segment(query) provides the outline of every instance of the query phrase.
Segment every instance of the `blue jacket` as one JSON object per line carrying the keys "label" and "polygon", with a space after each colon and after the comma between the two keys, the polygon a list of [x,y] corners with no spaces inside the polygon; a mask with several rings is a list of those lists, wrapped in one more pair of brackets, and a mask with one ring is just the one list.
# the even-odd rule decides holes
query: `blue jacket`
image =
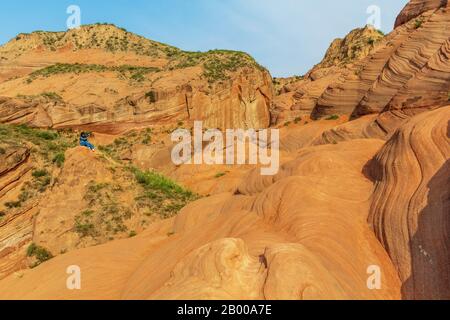
{"label": "blue jacket", "polygon": [[82,133],[80,137],[80,143],[83,142],[88,142],[89,134],[85,133]]}

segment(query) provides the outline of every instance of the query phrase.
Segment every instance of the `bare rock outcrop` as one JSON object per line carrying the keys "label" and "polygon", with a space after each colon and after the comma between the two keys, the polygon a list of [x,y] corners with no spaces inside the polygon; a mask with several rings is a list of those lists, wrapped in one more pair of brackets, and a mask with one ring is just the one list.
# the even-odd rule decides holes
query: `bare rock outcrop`
{"label": "bare rock outcrop", "polygon": [[441,7],[446,6],[448,2],[447,0],[411,0],[403,9],[397,17],[395,24],[395,28],[419,16],[423,13],[429,10],[437,9]]}
{"label": "bare rock outcrop", "polygon": [[[304,76],[274,81],[278,96],[273,100],[271,75],[245,53],[216,50],[205,53],[188,52],[147,40],[112,26],[86,26],[75,32],[22,34],[0,49],[0,88],[0,120],[1,124],[0,168],[0,299],[250,299],[257,300],[360,299],[381,300],[412,299],[450,299],[450,141],[450,64],[450,16],[447,1],[412,1],[401,12],[395,30],[386,36],[368,26],[332,43],[323,61]],[[204,120],[204,128],[264,128],[286,122],[280,132],[280,168],[275,176],[262,176],[259,165],[176,165],[172,163],[170,133],[176,127],[190,128],[194,120]],[[106,133],[93,137],[98,153],[76,146],[79,135],[71,130],[35,130],[28,126],[57,129],[72,128]],[[79,266],[82,274],[82,290],[67,290],[67,266]],[[30,257],[30,250],[38,247],[47,257]],[[17,79],[8,78],[15,71]]]}
{"label": "bare rock outcrop", "polygon": [[[333,70],[324,77],[314,81],[308,88],[314,86],[317,90],[306,90],[315,94],[312,101],[309,93],[297,95],[298,99],[297,104],[303,99],[308,102],[312,109],[311,116],[315,119],[336,115],[347,115],[355,118],[369,114],[374,114],[395,109],[405,110],[417,108],[418,112],[446,105],[449,99],[448,95],[450,91],[449,70],[449,47],[448,40],[450,33],[450,16],[448,7],[444,6],[433,10],[426,10],[415,20],[411,20],[401,25],[380,41],[369,54],[343,69]],[[287,109],[282,102],[280,109]],[[275,101],[282,99],[277,97]]]}
{"label": "bare rock outcrop", "polygon": [[25,147],[7,146],[2,146],[0,156],[0,196],[1,200],[0,223],[0,280],[10,274],[27,266],[25,251],[26,251],[26,245],[30,243],[32,236],[33,222],[32,218],[36,211],[34,203],[22,208],[17,208],[11,212],[4,210],[10,200],[13,206],[13,199],[8,195],[15,192],[22,184],[25,176],[29,173],[32,168],[29,157],[30,153],[29,149]]}
{"label": "bare rock outcrop", "polygon": [[[212,84],[200,79],[201,75],[197,72],[193,73],[194,80],[189,85],[185,85],[184,80],[175,79],[169,75],[164,80],[160,79],[161,84],[148,89],[148,93],[141,91],[108,104],[86,101],[78,103],[71,103],[61,100],[53,101],[39,97],[12,98],[4,97],[0,98],[0,119],[1,123],[18,124],[27,124],[35,127],[46,128],[77,128],[112,134],[120,133],[134,128],[139,129],[150,125],[182,122],[203,121],[204,128],[267,128],[270,123],[270,114],[269,109],[272,97],[271,80],[270,75],[255,69],[245,68],[235,73],[235,77],[223,83]],[[98,90],[103,91],[93,83],[92,91]],[[96,79],[83,79],[85,84]],[[75,87],[65,90],[79,90]]]}
{"label": "bare rock outcrop", "polygon": [[[185,52],[176,48],[146,39],[111,25],[91,25],[64,32],[36,32],[29,34],[21,34],[0,48],[0,98],[0,123],[24,123],[38,127],[61,128],[80,128],[109,133],[120,133],[129,129],[145,127],[156,123],[161,124],[182,122],[203,121],[206,128],[267,128],[270,124],[270,111],[273,95],[271,74],[246,53],[226,50],[214,50],[206,52]],[[10,73],[15,73],[16,77],[6,78]]]}
{"label": "bare rock outcrop", "polygon": [[337,81],[342,77],[347,76],[353,72],[346,67],[363,59],[376,50],[385,35],[371,26],[367,26],[353,30],[343,38],[335,39],[328,49],[322,61],[316,65],[303,77],[299,77],[291,79],[275,79],[275,83],[279,86],[284,83],[274,98],[273,123],[283,124],[285,122],[294,120],[299,117],[310,116],[320,97],[329,85]]}
{"label": "bare rock outcrop", "polygon": [[396,130],[412,117],[424,111],[422,108],[412,108],[410,109],[395,109],[377,114],[367,115],[339,125],[325,131],[310,144],[317,145],[335,143],[356,139],[365,139],[372,138],[381,139],[386,141],[392,137]]}
{"label": "bare rock outcrop", "polygon": [[421,26],[411,33],[407,40],[392,54],[379,76],[372,85],[352,114],[358,116],[369,113],[376,113],[394,108],[399,109],[423,107],[434,108],[448,103],[450,88],[450,64],[449,60],[450,12],[442,11],[430,16]]}
{"label": "bare rock outcrop", "polygon": [[450,206],[449,183],[450,173],[449,160],[450,156],[449,137],[450,106],[433,111],[424,113],[413,118],[402,126],[392,137],[374,159],[371,166],[372,174],[376,183],[369,219],[377,236],[390,255],[399,272],[403,284],[402,291],[403,297],[407,299],[450,299],[450,254],[449,247],[450,233]]}
{"label": "bare rock outcrop", "polygon": [[[362,173],[364,166],[383,145],[382,140],[354,140],[339,144],[305,148],[295,160],[285,163],[276,179],[262,181],[257,170],[244,178],[247,189],[234,194],[226,193],[199,200],[184,208],[177,218],[154,224],[138,237],[68,253],[55,258],[18,278],[13,275],[0,282],[8,296],[0,292],[2,298],[31,298],[46,297],[72,299],[86,298],[135,299],[400,299],[400,284],[395,268],[366,222],[370,195],[373,185]],[[65,289],[66,267],[76,261],[83,271],[83,290],[75,292]],[[374,264],[382,269],[382,290],[371,290],[367,283],[369,277],[368,270]]]}

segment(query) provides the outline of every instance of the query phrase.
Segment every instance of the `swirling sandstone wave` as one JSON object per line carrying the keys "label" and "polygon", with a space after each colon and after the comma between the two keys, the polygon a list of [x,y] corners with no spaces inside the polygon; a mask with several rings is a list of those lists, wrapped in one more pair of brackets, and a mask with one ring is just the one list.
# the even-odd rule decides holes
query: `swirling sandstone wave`
{"label": "swirling sandstone wave", "polygon": [[369,219],[377,236],[390,255],[399,272],[403,285],[402,291],[405,299],[450,299],[450,241],[450,226],[449,161],[450,155],[449,138],[450,106],[430,112],[424,113],[415,117],[403,125],[376,156],[372,165],[372,171],[376,184]]}
{"label": "swirling sandstone wave", "polygon": [[[362,173],[364,166],[383,145],[382,140],[355,140],[333,145],[317,146],[304,149],[295,160],[287,162],[274,180],[262,181],[257,170],[244,179],[250,189],[233,194],[227,193],[202,199],[189,205],[173,220],[167,220],[153,225],[141,235],[134,238],[67,253],[17,277],[13,275],[1,282],[1,298],[54,298],[75,299],[79,298],[144,299],[394,299],[400,298],[400,282],[392,264],[366,222],[369,205],[368,197],[374,186]],[[80,265],[83,277],[83,290],[77,292],[66,290],[66,268],[70,265]],[[378,265],[383,271],[381,290],[370,290],[367,285],[368,269],[372,265]]]}
{"label": "swirling sandstone wave", "polygon": [[312,113],[314,119],[336,114],[341,115],[350,115],[354,118],[369,114],[376,113],[393,109],[424,108],[430,109],[445,105],[448,100],[448,93],[450,89],[449,74],[449,60],[450,12],[447,6],[436,10],[430,10],[423,12],[420,18],[420,22],[413,20],[399,26],[385,38],[369,56],[357,62],[328,85],[318,99]]}
{"label": "swirling sandstone wave", "polygon": [[424,12],[430,10],[439,8],[448,4],[448,0],[411,0],[403,9],[398,16],[395,23],[395,28],[405,23],[418,16]]}

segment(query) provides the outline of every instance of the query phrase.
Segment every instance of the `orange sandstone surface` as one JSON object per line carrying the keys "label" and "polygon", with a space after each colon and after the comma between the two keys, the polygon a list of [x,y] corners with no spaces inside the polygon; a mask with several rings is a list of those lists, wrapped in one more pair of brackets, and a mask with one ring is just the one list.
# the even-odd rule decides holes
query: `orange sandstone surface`
{"label": "orange sandstone surface", "polygon": [[[21,34],[0,49],[0,299],[286,299],[290,300],[327,299],[450,299],[450,127],[450,10],[446,1],[411,0],[398,16],[394,31],[385,36],[369,25],[333,42],[322,61],[303,76],[277,80],[245,53],[222,50],[194,54],[138,36],[111,25],[87,26],[69,32]],[[202,120],[205,128],[280,129],[280,168],[275,176],[262,176],[259,167],[248,163],[237,165],[173,165],[171,133],[179,127],[191,131],[196,120]],[[99,148],[96,152],[76,146],[79,130],[94,131],[91,141]],[[67,281],[71,265],[81,269],[81,290],[68,290]],[[373,288],[373,269],[380,272],[380,285]]]}

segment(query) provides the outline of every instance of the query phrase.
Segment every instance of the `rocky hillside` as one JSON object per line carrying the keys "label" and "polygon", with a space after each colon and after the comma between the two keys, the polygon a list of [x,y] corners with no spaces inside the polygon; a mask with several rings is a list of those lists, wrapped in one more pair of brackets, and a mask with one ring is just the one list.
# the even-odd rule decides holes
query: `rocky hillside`
{"label": "rocky hillside", "polygon": [[[41,32],[14,40],[3,48],[0,117],[0,211],[0,299],[248,299],[450,299],[450,218],[449,175],[450,71],[450,9],[445,1],[412,0],[400,14],[396,28],[385,36],[370,27],[356,30],[332,44],[323,61],[302,77],[273,80],[277,96],[272,100],[272,78],[245,54],[226,51],[187,53],[150,41],[145,43],[146,52],[118,46],[112,52],[101,40],[94,49],[90,41],[94,28],[108,33],[128,33],[111,26],[86,26],[82,30],[59,34],[50,45]],[[191,129],[191,120],[208,116],[210,125],[269,125],[269,106],[273,100],[270,114],[273,125],[280,128],[280,171],[274,176],[262,176],[256,165],[173,165],[170,133],[177,128]],[[82,290],[66,290],[67,267],[76,263],[82,270]],[[93,128],[97,153],[76,146],[79,128]],[[381,272],[381,286],[375,291],[367,282],[374,269]],[[144,39],[129,35],[131,48]],[[174,67],[183,60],[187,65]]]}
{"label": "rocky hillside", "polygon": [[[310,116],[314,119],[341,116],[355,118],[369,114],[375,114],[385,111],[399,110],[408,114],[413,114],[424,108],[429,109],[447,104],[449,100],[450,85],[449,76],[449,45],[448,32],[450,25],[450,17],[447,5],[432,6],[433,1],[419,1],[422,5],[418,6],[416,1],[412,1],[404,10],[399,18],[405,20],[391,33],[377,42],[367,55],[365,50],[350,63],[342,67],[320,68],[334,63],[338,67],[346,63],[345,53],[348,46],[338,49],[345,41],[336,41],[330,48],[324,61],[307,74],[304,80],[291,87],[287,86],[283,93],[288,90],[288,94],[283,94],[275,98],[278,117],[277,122],[292,121],[293,117]],[[432,10],[425,10],[431,5]]]}
{"label": "rocky hillside", "polygon": [[[77,147],[79,136],[71,131],[55,131],[35,129],[23,126],[0,125],[0,234],[0,278],[25,267],[34,267],[55,256],[77,249],[101,244],[116,239],[132,237],[146,229],[153,222],[168,218],[174,215],[189,202],[196,200],[199,196],[156,173],[139,169],[131,164],[120,162],[117,152],[123,144],[130,144],[150,138],[148,132],[126,136],[113,141],[109,147],[104,146],[102,155],[97,155],[85,148]],[[34,245],[40,253],[36,255],[29,251]],[[93,141],[100,142],[101,136]],[[158,136],[151,134],[154,139]]]}
{"label": "rocky hillside", "polygon": [[395,23],[395,28],[419,16],[427,11],[434,10],[447,6],[449,0],[411,0],[405,7],[398,16]]}
{"label": "rocky hillside", "polygon": [[339,38],[334,40],[327,51],[323,60],[313,68],[312,72],[319,69],[344,66],[367,56],[373,51],[376,44],[384,38],[384,35],[381,31],[377,30],[371,26],[367,26],[363,28],[356,29],[350,32],[345,38],[341,39]]}
{"label": "rocky hillside", "polygon": [[111,52],[123,52],[167,60],[171,56],[182,53],[179,49],[144,38],[110,24],[96,24],[83,26],[79,29],[73,29],[66,32],[55,32],[37,31],[30,34],[21,33],[0,49],[3,59],[9,60],[13,60],[36,50],[49,50],[55,52],[63,48],[67,48],[75,51],[79,51],[87,49],[99,49]]}
{"label": "rocky hillside", "polygon": [[352,30],[346,37],[335,39],[330,46],[321,62],[315,66],[304,76],[300,76],[284,79],[274,79],[276,94],[274,101],[272,113],[272,122],[281,125],[287,122],[298,121],[299,118],[309,118],[320,96],[331,82],[335,81],[357,62],[366,57],[378,48],[380,43],[384,39],[384,34],[371,26]]}
{"label": "rocky hillside", "polygon": [[[152,123],[203,120],[206,127],[217,128],[250,127],[266,128],[270,121],[269,109],[272,98],[272,86],[270,74],[245,53],[225,50],[215,50],[207,52],[188,52],[146,39],[111,25],[91,25],[66,32],[35,32],[31,34],[21,34],[0,48],[0,96],[4,96],[0,105],[1,121],[5,123],[23,123],[45,128],[84,127],[110,133],[123,131],[136,127],[142,127]],[[55,99],[42,101],[43,96]]]}

